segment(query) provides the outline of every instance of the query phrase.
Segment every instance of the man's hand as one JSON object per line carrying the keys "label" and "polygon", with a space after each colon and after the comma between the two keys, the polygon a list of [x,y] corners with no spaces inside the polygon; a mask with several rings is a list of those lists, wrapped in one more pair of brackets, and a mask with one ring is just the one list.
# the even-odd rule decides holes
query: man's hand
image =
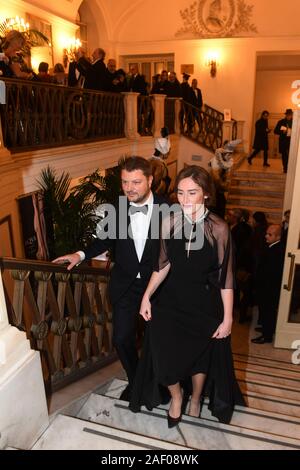
{"label": "man's hand", "polygon": [[60,264],[67,264],[68,262],[67,270],[70,270],[75,266],[81,263],[81,259],[79,254],[77,253],[73,253],[71,254],[67,254],[63,256],[59,257],[52,261],[53,263]]}

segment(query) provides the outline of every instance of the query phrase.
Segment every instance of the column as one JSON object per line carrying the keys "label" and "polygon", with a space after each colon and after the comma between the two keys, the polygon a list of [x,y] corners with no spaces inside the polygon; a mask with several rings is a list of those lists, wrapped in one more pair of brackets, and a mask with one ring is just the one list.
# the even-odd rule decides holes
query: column
{"label": "column", "polygon": [[154,119],[154,131],[153,133],[154,137],[160,137],[161,135],[161,128],[165,126],[165,101],[166,95],[160,94],[153,94],[152,97],[153,97]]}
{"label": "column", "polygon": [[129,139],[138,139],[141,137],[138,133],[138,100],[139,93],[131,92],[123,92],[124,98],[125,120],[125,130],[124,128],[125,136]]}
{"label": "column", "polygon": [[181,134],[181,130],[180,115],[182,103],[182,98],[176,98],[175,105],[175,133],[176,135],[180,135]]}
{"label": "column", "polygon": [[1,434],[0,439],[0,450],[8,446],[21,449],[29,449],[48,426],[49,422],[46,399],[39,352],[31,350],[29,341],[26,337],[26,333],[20,331],[9,324],[2,281],[2,276],[0,272],[0,400],[1,404],[0,411]]}

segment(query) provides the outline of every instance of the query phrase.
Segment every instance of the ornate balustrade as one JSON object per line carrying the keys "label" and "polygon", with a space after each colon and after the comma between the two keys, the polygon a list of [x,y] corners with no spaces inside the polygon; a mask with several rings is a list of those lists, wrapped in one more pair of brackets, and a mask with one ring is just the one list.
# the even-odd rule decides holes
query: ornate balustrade
{"label": "ornate balustrade", "polygon": [[48,147],[66,145],[92,140],[99,140],[124,137],[124,98],[122,94],[101,92],[60,86],[52,84],[48,84],[25,80],[1,78],[6,84],[6,95],[5,104],[1,104],[1,117],[4,146],[12,150],[25,150],[34,147]]}
{"label": "ornate balustrade", "polygon": [[69,272],[65,267],[51,263],[7,258],[2,258],[0,262],[3,276],[7,307],[10,323],[20,329],[25,330],[32,348],[41,351],[43,371],[45,381],[53,391],[102,367],[116,358],[112,345],[112,330],[111,313],[107,299],[106,290],[108,278],[108,271],[103,268],[94,268],[83,265]]}
{"label": "ornate balustrade", "polygon": [[91,141],[125,137],[136,140],[141,136],[150,136],[159,137],[162,126],[168,126],[170,134],[182,134],[188,137],[213,151],[222,145],[223,141],[242,137],[242,122],[233,120],[228,122],[224,121],[224,114],[205,104],[203,111],[177,98],[167,98],[163,95],[140,96],[136,93],[110,93],[79,89],[25,80],[1,78],[0,83],[5,83],[5,104],[0,105],[2,131],[4,146],[13,151],[21,151],[41,147],[47,148]]}
{"label": "ornate balustrade", "polygon": [[238,138],[238,122],[232,119],[228,124],[228,127],[224,133],[224,126],[226,122],[224,120],[224,114],[213,108],[207,105],[204,105],[204,111],[201,111],[196,107],[188,103],[183,101],[180,112],[180,119],[181,133],[214,152],[218,148],[222,146],[224,140],[232,140]]}

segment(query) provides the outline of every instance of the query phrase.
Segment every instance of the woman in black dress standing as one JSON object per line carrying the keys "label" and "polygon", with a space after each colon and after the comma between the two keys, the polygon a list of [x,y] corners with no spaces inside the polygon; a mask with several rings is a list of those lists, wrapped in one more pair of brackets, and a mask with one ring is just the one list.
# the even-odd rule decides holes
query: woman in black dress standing
{"label": "woman in black dress standing", "polygon": [[[184,169],[178,174],[176,182],[177,195],[181,208],[163,221],[161,247],[158,270],[153,273],[143,298],[140,313],[148,323],[143,350],[129,407],[133,411],[137,412],[142,404],[151,409],[162,401],[159,392],[161,385],[168,387],[171,397],[168,419],[169,428],[175,426],[181,419],[183,397],[180,382],[192,378],[192,391],[189,412],[190,416],[198,417],[200,413],[200,401],[204,385],[210,400],[209,406],[213,415],[223,422],[230,421],[235,404],[244,404],[234,373],[230,343],[232,321],[233,293],[234,284],[230,232],[226,223],[220,218],[207,210],[205,204],[211,196],[211,179],[206,170],[197,166],[191,166]],[[150,298],[162,283],[160,291],[151,308]]]}

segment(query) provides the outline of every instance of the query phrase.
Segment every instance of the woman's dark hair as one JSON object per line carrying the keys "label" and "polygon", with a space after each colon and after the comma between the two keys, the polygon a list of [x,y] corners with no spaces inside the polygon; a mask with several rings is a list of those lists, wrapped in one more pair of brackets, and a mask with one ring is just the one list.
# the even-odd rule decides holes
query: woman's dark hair
{"label": "woman's dark hair", "polygon": [[55,64],[53,72],[56,73],[64,73],[64,68],[62,64],[60,63],[56,63],[58,64]]}
{"label": "woman's dark hair", "polygon": [[124,170],[131,172],[136,170],[140,170],[143,172],[144,176],[148,177],[152,176],[152,168],[150,162],[145,159],[145,158],[138,156],[131,156],[123,159],[119,162],[119,164],[121,171]]}
{"label": "woman's dark hair", "polygon": [[261,115],[262,118],[266,113],[269,117],[269,112],[266,110],[264,110]]}
{"label": "woman's dark hair", "polygon": [[45,62],[40,62],[38,69],[39,72],[42,72],[47,73],[49,68],[49,64]]}
{"label": "woman's dark hair", "polygon": [[169,136],[169,131],[168,127],[164,127],[162,128],[161,129],[161,136],[164,138]]}
{"label": "woman's dark hair", "polygon": [[213,184],[212,179],[209,173],[205,169],[201,167],[196,165],[191,165],[193,166],[188,166],[180,171],[177,176],[175,182],[175,190],[178,191],[178,186],[181,181],[186,178],[191,178],[198,186],[202,188],[204,195],[207,196],[207,202],[209,202],[214,196]]}
{"label": "woman's dark hair", "polygon": [[261,211],[256,211],[258,212],[254,212],[252,216],[255,221],[258,225],[263,225],[267,226],[268,223],[266,217],[265,213]]}

